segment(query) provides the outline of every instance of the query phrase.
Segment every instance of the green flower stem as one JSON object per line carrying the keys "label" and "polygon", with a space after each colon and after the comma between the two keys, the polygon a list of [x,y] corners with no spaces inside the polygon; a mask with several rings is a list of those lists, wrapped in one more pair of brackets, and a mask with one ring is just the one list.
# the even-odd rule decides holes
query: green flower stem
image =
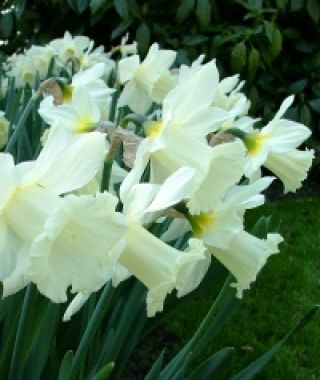
{"label": "green flower stem", "polygon": [[146,121],[146,117],[145,116],[141,114],[132,113],[130,114],[129,114],[122,119],[120,125],[122,128],[126,129],[129,123],[130,122],[134,123],[138,128],[142,129],[143,127],[144,122]]}
{"label": "green flower stem", "polygon": [[25,295],[20,318],[17,330],[16,338],[13,350],[12,358],[9,373],[8,380],[20,380],[22,377],[24,365],[25,360],[24,355],[27,331],[31,317],[31,315],[34,310],[33,308],[35,299],[34,294],[34,287],[30,284],[27,288]]}
{"label": "green flower stem", "polygon": [[78,374],[79,374],[84,363],[87,352],[93,340],[102,320],[105,311],[112,297],[113,289],[110,281],[106,285],[102,293],[95,309],[82,338],[79,345],[74,358],[70,375],[69,380],[79,380]]}
{"label": "green flower stem", "polygon": [[25,125],[26,121],[36,102],[41,93],[42,92],[36,91],[30,99],[27,104],[21,116],[17,125],[8,142],[5,152],[12,152],[13,147],[17,140],[19,134],[22,129]]}
{"label": "green flower stem", "polygon": [[106,157],[103,170],[101,183],[100,188],[101,191],[109,190],[112,168],[113,163],[116,156],[117,151],[120,146],[122,142],[122,138],[120,133],[119,135],[116,130],[112,133],[111,138],[111,143],[110,148]]}
{"label": "green flower stem", "polygon": [[247,134],[243,131],[237,128],[229,128],[225,130],[225,132],[231,134],[236,137],[240,138],[241,140],[245,141],[246,136]]}

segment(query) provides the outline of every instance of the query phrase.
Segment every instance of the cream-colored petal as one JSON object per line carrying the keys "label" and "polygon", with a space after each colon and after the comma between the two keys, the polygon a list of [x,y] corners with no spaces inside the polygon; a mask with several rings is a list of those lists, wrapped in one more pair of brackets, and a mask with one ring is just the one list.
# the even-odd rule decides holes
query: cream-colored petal
{"label": "cream-colored petal", "polygon": [[202,66],[195,74],[185,81],[177,85],[166,97],[163,102],[163,113],[164,115],[168,113],[172,115],[175,120],[185,120],[187,116],[191,115],[201,109],[208,108],[212,101],[219,79],[219,74],[214,60]]}
{"label": "cream-colored petal", "polygon": [[186,250],[179,258],[176,265],[177,267],[177,284],[176,282],[177,296],[182,297],[189,293],[198,287],[206,273],[209,267],[211,260],[210,254],[206,253],[206,248],[201,240],[195,239],[190,239],[188,248]]}
{"label": "cream-colored petal", "polygon": [[118,107],[129,106],[134,112],[138,113],[145,114],[151,106],[152,102],[150,97],[147,92],[134,81],[130,81],[124,88],[118,100]]}
{"label": "cream-colored petal", "polygon": [[270,153],[264,165],[267,168],[277,176],[283,182],[284,186],[284,192],[286,193],[290,191],[294,192],[301,187],[303,181],[307,176],[307,174],[312,164],[315,155],[314,150],[307,150],[303,151],[297,150],[293,150],[289,152],[284,154],[280,154]]}
{"label": "cream-colored petal", "polygon": [[0,176],[1,180],[0,193],[0,213],[2,208],[7,201],[10,197],[16,186],[18,184],[19,178],[14,170],[14,162],[13,158],[10,154],[4,153],[0,153]]}
{"label": "cream-colored petal", "polygon": [[137,150],[136,156],[133,168],[131,170],[124,179],[121,185],[119,190],[120,198],[123,203],[127,203],[126,199],[129,195],[133,186],[137,184],[140,180],[143,173],[147,166],[149,159],[150,155],[149,151],[152,143],[149,139],[144,139],[139,146]]}
{"label": "cream-colored petal", "polygon": [[292,104],[294,100],[294,95],[290,95],[283,101],[279,109],[274,118],[275,119],[273,120],[282,118],[282,117],[287,110]]}
{"label": "cream-colored petal", "polygon": [[126,224],[122,215],[114,211],[117,200],[111,194],[103,193],[94,197],[88,196],[76,197],[71,195],[64,198],[62,206],[47,219],[43,233],[36,238],[31,247],[31,262],[29,270],[30,279],[37,285],[39,291],[55,302],[65,302],[67,298],[66,292],[68,287],[72,287],[71,292],[89,293],[97,290],[112,277],[105,278],[110,260],[108,254],[126,231]]}
{"label": "cream-colored petal", "polygon": [[[38,158],[34,167],[25,178],[25,182],[36,182],[40,185],[49,189],[56,194],[66,193],[80,188],[89,182],[95,175],[102,166],[105,157],[106,149],[106,145],[105,136],[96,131],[88,134],[83,134],[72,140],[68,147],[66,144],[69,139],[62,139],[58,138],[49,140],[45,146],[46,151]],[[63,144],[60,145],[60,139]],[[52,156],[49,154],[53,151]]]}
{"label": "cream-colored petal", "polygon": [[63,320],[65,322],[70,321],[72,316],[78,312],[88,299],[90,295],[90,294],[85,293],[85,294],[80,292],[75,296],[68,306],[65,312],[64,311]]}
{"label": "cream-colored petal", "polygon": [[[3,212],[3,216],[7,224],[20,238],[26,242],[31,243],[35,237],[41,233],[47,216],[59,206],[61,199],[55,194],[46,189],[36,184],[25,187],[18,187],[12,195],[10,199],[5,206]],[[30,223],[27,221],[33,221]]]}
{"label": "cream-colored petal", "polygon": [[194,187],[194,181],[196,172],[193,168],[183,167],[174,172],[172,175],[167,178],[160,188],[158,192],[149,206],[146,211],[149,212],[153,212],[163,210],[172,206],[190,197],[191,194]]}
{"label": "cream-colored petal", "polygon": [[133,78],[132,77],[134,72],[138,67],[140,63],[140,60],[138,55],[134,55],[129,57],[124,58],[119,61],[119,68],[118,66],[120,82],[124,83],[128,81]]}
{"label": "cream-colored petal", "polygon": [[[265,198],[256,198],[257,194],[258,195],[268,187],[269,187],[275,178],[275,177],[266,176],[259,179],[247,185],[236,185],[231,188],[228,192],[224,201],[229,207],[238,210],[243,210],[256,207],[260,205],[260,200]],[[258,201],[258,203],[255,202]]]}
{"label": "cream-colored petal", "polygon": [[[130,221],[128,230],[125,236],[128,245],[119,258],[119,262],[125,267],[148,288],[147,300],[147,312],[148,316],[154,316],[155,313],[163,310],[163,306],[166,295],[176,287],[181,296],[194,289],[201,280],[201,275],[204,275],[208,264],[207,259],[204,254],[205,248],[201,241],[192,242],[189,249],[184,252],[179,251],[171,247],[147,231],[134,221]],[[206,263],[198,265],[198,261]]]}
{"label": "cream-colored petal", "polygon": [[212,249],[211,252],[234,276],[237,282],[232,285],[237,289],[237,297],[242,298],[243,291],[250,288],[250,284],[255,281],[258,274],[266,262],[269,256],[279,252],[278,246],[284,239],[278,234],[268,234],[266,239],[259,239],[251,235],[244,231],[242,231],[235,236],[227,250],[216,249]]}
{"label": "cream-colored petal", "polygon": [[106,70],[106,65],[103,63],[97,63],[97,64],[88,69],[84,70],[81,71],[75,74],[72,78],[72,86],[85,86],[100,78],[105,74]]}
{"label": "cream-colored petal", "polygon": [[6,297],[16,293],[25,287],[30,281],[28,277],[28,268],[30,260],[29,253],[30,255],[29,246],[25,243],[20,249],[16,255],[16,264],[14,268],[10,274],[3,279],[2,284],[3,291],[2,292],[2,297]]}
{"label": "cream-colored petal", "polygon": [[285,153],[300,146],[311,134],[311,130],[302,124],[293,121],[282,119],[276,119],[269,123],[262,131],[268,138],[268,143],[270,151],[276,153]]}
{"label": "cream-colored petal", "polygon": [[211,151],[210,158],[207,162],[207,171],[196,188],[188,204],[191,214],[198,214],[201,212],[207,212],[214,208],[217,202],[223,198],[228,190],[240,180],[243,175],[245,159],[245,149],[243,144],[239,141],[226,143],[215,146]]}

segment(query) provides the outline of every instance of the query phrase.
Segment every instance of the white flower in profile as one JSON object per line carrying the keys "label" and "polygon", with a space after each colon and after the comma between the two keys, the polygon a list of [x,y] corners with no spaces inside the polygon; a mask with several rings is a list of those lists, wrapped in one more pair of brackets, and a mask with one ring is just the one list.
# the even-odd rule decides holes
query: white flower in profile
{"label": "white flower in profile", "polygon": [[102,63],[105,65],[106,69],[105,75],[109,77],[111,70],[115,68],[115,63],[104,50],[104,46],[99,46],[95,48],[94,47],[94,42],[90,41],[88,49],[84,52],[83,56],[80,59],[80,70],[83,70],[88,69],[96,65],[97,64]]}
{"label": "white flower in profile", "polygon": [[237,298],[242,298],[243,294],[243,291],[249,289],[251,283],[255,281],[258,274],[266,263],[270,256],[279,252],[278,246],[283,240],[281,235],[274,233],[267,234],[267,239],[259,239],[250,234],[245,231],[240,231],[239,233],[235,234],[227,249],[212,248],[210,251],[234,276],[237,281],[231,285],[237,289]]}
{"label": "white flower in profile", "polygon": [[[244,231],[243,216],[246,210],[261,205],[264,201],[264,196],[260,193],[273,182],[274,177],[263,177],[247,185],[235,185],[229,188],[223,199],[215,199],[203,192],[199,205],[201,209],[195,213],[192,207],[192,192],[185,192],[183,184],[175,183],[175,187],[171,190],[167,187],[161,187],[146,210],[148,212],[153,213],[167,208],[173,205],[173,199],[177,204],[185,200],[186,206],[184,213],[189,223],[189,227],[195,237],[202,240],[209,252],[219,260],[235,277],[237,281],[234,285],[237,289],[237,295],[241,298],[243,290],[248,289],[251,283],[255,280],[257,275],[266,262],[268,257],[278,251],[278,244],[284,239],[278,234],[268,234],[267,239],[259,239]],[[181,221],[168,235],[175,239],[187,230],[181,230]],[[213,190],[220,178],[211,177]]]}
{"label": "white flower in profile", "polygon": [[15,87],[19,88],[24,86],[28,84],[32,87],[34,86],[37,74],[35,67],[34,62],[32,58],[24,54],[15,54],[8,58],[8,65],[7,76],[15,78]]}
{"label": "white flower in profile", "polygon": [[269,169],[283,181],[285,188],[285,192],[294,191],[301,186],[302,181],[305,179],[314,157],[314,150],[297,151],[297,148],[310,136],[311,132],[307,127],[302,124],[282,118],[282,117],[293,101],[294,97],[290,96],[284,100],[274,118],[264,127],[260,130],[252,130],[244,135],[243,139],[248,151],[247,161],[245,167],[245,173],[248,177],[263,165]]}
{"label": "white flower in profile", "polygon": [[173,289],[177,289],[177,296],[181,297],[187,294],[196,288],[199,284],[207,271],[210,261],[210,256],[205,254],[206,249],[201,241],[197,239],[190,239],[188,248],[184,251],[180,251],[168,245],[158,238],[153,235],[136,222],[131,219],[128,223],[128,229],[124,237],[126,243],[126,247],[120,255],[118,259],[120,264],[125,268],[147,287],[148,291],[147,296],[147,315],[150,317],[154,316],[156,312],[162,311],[165,298]]}
{"label": "white flower in profile", "polygon": [[5,117],[5,113],[2,111],[0,111],[0,150],[7,144],[9,131],[9,127],[10,123],[9,122]]}
{"label": "white flower in profile", "polygon": [[134,55],[129,57],[123,58],[119,61],[119,78],[121,83],[126,84],[119,98],[118,106],[123,106],[128,105],[134,112],[143,113],[147,112],[153,101],[159,103],[163,100],[167,93],[174,87],[175,83],[168,70],[172,65],[176,56],[176,52],[169,50],[160,50],[158,44],[153,44],[150,48],[148,53],[144,61],[140,63],[140,59],[138,55]]}
{"label": "white flower in profile", "polygon": [[128,43],[129,39],[129,33],[126,34],[126,35],[122,37],[121,42],[118,48],[121,54],[122,58],[124,58],[130,55],[134,55],[137,54],[138,50],[137,49],[137,42],[135,41],[132,43]]}
{"label": "white flower in profile", "polygon": [[109,254],[113,247],[125,233],[127,228],[125,219],[121,213],[115,212],[115,208],[117,204],[117,198],[108,193],[99,193],[95,196],[83,196],[77,197],[73,195],[67,196],[61,200],[61,205],[46,219],[43,230],[33,241],[30,251],[30,264],[28,272],[31,280],[37,287],[39,291],[54,302],[67,302],[67,290],[70,285],[72,293],[80,292],[86,294],[96,291],[113,276],[113,272]]}
{"label": "white flower in profile", "polygon": [[47,75],[51,59],[52,59],[54,55],[54,51],[48,46],[42,46],[32,45],[31,48],[20,54],[14,54],[7,59],[6,66],[6,72],[9,77],[13,77],[15,80],[15,86],[18,88],[23,87],[28,84],[33,87],[37,78],[41,80],[45,79]]}
{"label": "white flower in profile", "polygon": [[58,58],[61,62],[61,65],[64,65],[68,60],[72,59],[76,59],[80,60],[84,54],[85,51],[89,48],[90,44],[90,39],[85,36],[77,36],[73,37],[67,30],[62,38],[55,39],[50,42],[49,45],[55,52]]}
{"label": "white flower in profile", "polygon": [[[29,245],[42,231],[46,218],[60,205],[61,199],[58,195],[68,193],[87,184],[102,166],[106,150],[104,136],[98,133],[94,133],[78,136],[71,136],[62,129],[52,128],[47,141],[37,160],[16,165],[15,166],[12,155],[3,153],[0,154],[0,172],[3,182],[0,193],[0,228],[2,256],[9,255],[1,262],[6,263],[7,268],[3,268],[1,277],[4,287],[4,294],[9,294],[5,287],[10,285],[11,293],[15,282],[18,290],[29,281],[26,272],[29,260],[29,249],[24,246]],[[32,219],[32,223],[27,222]]]}
{"label": "white flower in profile", "polygon": [[244,84],[244,82],[239,80],[239,75],[235,75],[233,76],[224,78],[220,82],[212,102],[213,106],[219,107],[227,111],[233,119],[246,115],[247,115],[250,106],[250,102],[248,98],[240,91]]}

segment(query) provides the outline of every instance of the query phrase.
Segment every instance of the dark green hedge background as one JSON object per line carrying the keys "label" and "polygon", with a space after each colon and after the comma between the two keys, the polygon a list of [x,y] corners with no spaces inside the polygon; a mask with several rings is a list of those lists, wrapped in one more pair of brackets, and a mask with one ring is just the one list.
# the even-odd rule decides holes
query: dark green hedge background
{"label": "dark green hedge background", "polygon": [[4,54],[9,54],[33,43],[44,43],[63,34],[66,29],[75,34],[84,34],[94,39],[98,45],[103,44],[108,48],[117,44],[126,32],[130,32],[131,38],[138,41],[141,55],[145,53],[152,42],[159,42],[161,46],[178,50],[178,62],[188,62],[204,52],[208,59],[216,57],[222,76],[239,72],[246,83],[245,89],[252,102],[251,114],[263,116],[267,119],[274,113],[285,96],[296,93],[296,101],[288,117],[301,121],[310,127],[314,133],[308,144],[313,146],[320,137],[320,0],[152,0],[148,1],[130,0],[17,0],[2,2],[0,20],[0,37],[9,42],[1,47]]}

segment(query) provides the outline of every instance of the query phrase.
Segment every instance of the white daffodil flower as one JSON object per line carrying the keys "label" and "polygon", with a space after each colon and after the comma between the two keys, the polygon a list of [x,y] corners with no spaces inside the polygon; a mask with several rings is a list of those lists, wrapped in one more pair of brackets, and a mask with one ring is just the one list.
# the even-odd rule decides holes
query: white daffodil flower
{"label": "white daffodil flower", "polygon": [[255,281],[258,274],[262,268],[266,263],[269,256],[279,252],[278,246],[284,239],[278,234],[268,234],[266,239],[259,239],[244,231],[240,231],[231,241],[227,249],[212,248],[211,252],[234,276],[237,282],[232,285],[237,289],[237,297],[242,299],[243,291],[249,289],[251,283]]}
{"label": "white daffodil flower", "polygon": [[130,44],[128,44],[129,37],[129,33],[128,33],[121,39],[121,43],[118,48],[121,54],[122,58],[124,58],[130,55],[134,55],[138,53],[137,48],[138,45],[136,41]]}
{"label": "white daffodil flower", "polygon": [[95,48],[94,47],[94,42],[90,41],[88,49],[84,52],[83,56],[80,59],[80,68],[81,70],[85,69],[89,69],[97,64],[102,63],[106,66],[106,70],[105,74],[107,77],[110,73],[115,67],[115,63],[104,50],[104,46],[99,46]]}
{"label": "white daffodil flower", "polygon": [[210,256],[205,254],[206,249],[201,241],[197,239],[190,239],[188,248],[184,251],[180,251],[171,247],[158,238],[153,235],[137,223],[132,220],[128,224],[128,229],[124,237],[126,243],[126,247],[119,257],[119,263],[124,267],[148,288],[147,299],[147,315],[150,317],[154,316],[156,312],[162,311],[165,298],[172,290],[176,288],[178,297],[181,297],[195,289],[199,284],[207,271],[210,261]]}
{"label": "white daffodil flower", "polygon": [[70,285],[73,293],[79,292],[86,294],[96,291],[112,277],[113,273],[108,254],[127,230],[125,219],[121,213],[114,212],[117,204],[117,198],[108,193],[98,193],[96,197],[90,196],[83,196],[77,197],[73,195],[67,196],[61,200],[61,205],[46,219],[42,233],[33,241],[30,250],[30,265],[28,270],[31,281],[36,284],[39,291],[54,302],[67,302],[67,290]]}
{"label": "white daffodil flower", "polygon": [[103,63],[99,63],[86,70],[79,71],[72,78],[71,84],[63,89],[63,92],[65,96],[65,101],[72,101],[72,96],[73,90],[79,87],[85,87],[87,92],[94,102],[94,103],[98,105],[100,110],[103,111],[106,107],[108,111],[107,105],[110,104],[111,99],[110,95],[116,91],[112,88],[109,88],[106,83],[102,78],[106,76],[107,72],[107,66]]}
{"label": "white daffodil flower", "polygon": [[139,55],[135,55],[119,60],[119,78],[121,83],[126,84],[120,96],[118,103],[119,107],[127,105],[135,112],[144,113],[148,111],[153,101],[160,103],[169,91],[174,87],[175,83],[168,70],[175,60],[176,52],[169,50],[160,50],[158,44],[153,44],[150,48],[148,53],[144,61],[140,63]]}
{"label": "white daffodil flower", "polygon": [[[290,172],[292,175],[290,182],[286,181],[285,186],[287,191],[295,191],[301,185],[301,181],[306,177],[306,174],[311,165],[312,159],[314,154],[313,150],[303,152],[299,152],[295,149],[299,146],[310,136],[311,132],[307,127],[299,123],[282,118],[283,115],[293,102],[293,95],[285,99],[275,117],[264,127],[260,130],[251,130],[251,132],[246,133],[243,139],[246,145],[248,152],[247,161],[245,167],[245,174],[249,176],[263,165],[269,168],[271,171],[276,170],[283,172],[292,168]],[[290,160],[282,157],[293,157],[292,167],[288,166]]]}
{"label": "white daffodil flower", "polygon": [[[248,289],[251,283],[255,280],[257,275],[266,262],[270,255],[278,252],[278,244],[284,239],[278,234],[268,234],[266,241],[256,238],[243,230],[243,214],[246,209],[256,207],[262,203],[264,199],[260,192],[270,185],[274,177],[267,177],[259,179],[250,185],[234,186],[227,192],[225,199],[212,205],[212,209],[208,212],[202,212],[195,214],[190,213],[188,220],[195,236],[202,239],[208,249],[235,277],[237,281],[234,285],[237,289],[237,296],[242,297],[243,290]],[[165,193],[158,192],[159,197],[156,196],[146,211],[154,212],[160,207],[164,208],[166,206]],[[181,221],[179,224],[180,232],[177,231],[175,236],[171,234],[171,239],[176,239],[181,232]],[[170,205],[170,194],[168,197]],[[175,188],[175,192],[179,191]]]}
{"label": "white daffodil flower", "polygon": [[45,79],[47,75],[48,69],[50,62],[54,56],[54,51],[51,47],[47,46],[39,46],[33,45],[30,49],[20,54],[14,54],[8,58],[6,66],[6,72],[9,77],[15,78],[15,86],[19,88],[20,87],[24,87],[27,83],[32,87],[34,86],[37,77],[41,80]]}
{"label": "white daffodil flower", "polygon": [[90,44],[90,39],[85,36],[76,36],[73,38],[70,33],[66,31],[63,38],[56,39],[51,41],[49,45],[55,52],[58,58],[61,63],[61,65],[65,65],[66,62],[71,59],[77,59],[80,61],[85,51],[89,48]]}
{"label": "white daffodil flower", "polygon": [[[65,194],[83,186],[90,181],[102,165],[105,156],[106,148],[104,137],[98,133],[94,133],[73,137],[62,129],[52,128],[47,143],[35,162],[23,163],[15,166],[12,156],[4,153],[0,153],[0,172],[3,183],[0,192],[0,229],[2,256],[7,255],[13,256],[2,261],[7,263],[1,274],[4,287],[8,284],[12,290],[15,280],[18,288],[22,285],[29,281],[26,274],[29,257],[29,250],[24,248],[25,244],[29,245],[41,233],[46,219],[54,210],[60,206],[61,201],[60,194]],[[4,289],[4,294],[8,294],[9,290]],[[32,223],[27,222],[32,219]]]}
{"label": "white daffodil flower", "polygon": [[242,93],[240,91],[244,84],[244,82],[239,82],[239,75],[235,75],[233,76],[224,78],[219,84],[212,102],[212,106],[219,107],[227,111],[233,119],[243,116],[247,115],[250,106],[250,102],[246,96]]}
{"label": "white daffodil flower", "polygon": [[89,69],[81,71],[74,75],[70,85],[66,85],[62,88],[63,104],[61,105],[56,105],[54,99],[51,95],[45,98],[40,104],[39,112],[43,119],[50,125],[54,124],[56,118],[63,117],[63,113],[67,112],[66,118],[68,118],[68,113],[72,113],[72,111],[79,113],[79,98],[84,97],[88,103],[87,109],[88,108],[93,105],[92,114],[96,108],[98,108],[103,119],[108,119],[109,112],[111,101],[111,96],[115,90],[108,87],[104,80],[100,78],[106,74],[106,66],[102,62]]}
{"label": "white daffodil flower", "polygon": [[136,155],[134,166],[123,183],[121,196],[122,200],[125,194],[134,184],[138,183],[150,159],[151,167],[151,182],[162,183],[168,176],[181,167],[186,166],[196,168],[201,178],[206,176],[212,161],[215,155],[207,144],[206,139],[207,134],[216,130],[222,122],[228,118],[227,112],[211,106],[212,101],[219,79],[215,61],[202,66],[193,77],[178,86],[167,95],[163,102],[162,120],[146,123],[145,128],[146,138],[139,146]]}
{"label": "white daffodil flower", "polygon": [[52,97],[45,98],[41,103],[41,105],[38,111],[42,118],[51,126],[55,125],[73,132],[74,133],[82,133],[89,132],[95,129],[98,122],[101,121],[101,113],[98,106],[88,92],[85,86],[79,86],[73,90],[72,102],[68,104],[68,103],[57,106],[53,106],[53,101]]}

